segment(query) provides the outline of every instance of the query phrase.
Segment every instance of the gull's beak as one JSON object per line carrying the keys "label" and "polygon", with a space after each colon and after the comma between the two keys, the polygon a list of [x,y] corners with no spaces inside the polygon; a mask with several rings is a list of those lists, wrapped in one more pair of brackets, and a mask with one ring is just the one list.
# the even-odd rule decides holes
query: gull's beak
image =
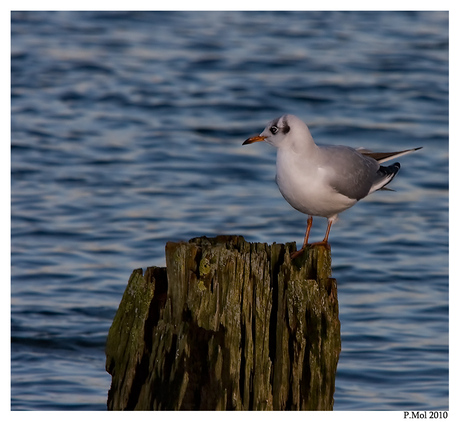
{"label": "gull's beak", "polygon": [[249,138],[245,141],[244,141],[243,145],[251,144],[255,142],[260,142],[265,140],[266,138],[266,136],[262,136],[259,135]]}

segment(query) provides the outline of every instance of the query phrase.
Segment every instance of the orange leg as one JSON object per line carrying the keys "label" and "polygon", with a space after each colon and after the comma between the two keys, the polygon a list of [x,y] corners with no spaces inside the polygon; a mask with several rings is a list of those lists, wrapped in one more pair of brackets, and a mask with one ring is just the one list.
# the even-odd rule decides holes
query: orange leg
{"label": "orange leg", "polygon": [[309,217],[307,221],[307,226],[306,231],[302,248],[302,251],[308,244],[308,240],[310,232],[312,226],[313,218],[314,217],[310,216]]}
{"label": "orange leg", "polygon": [[[301,255],[308,244],[308,240],[313,218],[310,215],[307,221],[307,227],[306,231],[303,245],[301,249],[291,254],[291,259],[293,259]],[[324,239],[320,242],[316,242],[309,245],[322,245],[325,246],[330,249],[330,245],[328,244],[328,240],[332,224],[333,224],[333,220],[328,220],[328,224]]]}
{"label": "orange leg", "polygon": [[333,220],[328,220],[328,224],[326,232],[324,239],[320,242],[316,242],[311,245],[328,245],[328,239],[332,224],[333,224]]}
{"label": "orange leg", "polygon": [[291,254],[291,259],[293,259],[300,255],[306,247],[308,244],[308,240],[311,228],[312,227],[313,217],[310,215],[308,218],[307,222],[307,226],[305,235],[303,245],[301,249]]}
{"label": "orange leg", "polygon": [[323,240],[323,243],[328,243],[328,239],[331,227],[333,222],[332,220],[328,220],[328,225],[325,236]]}

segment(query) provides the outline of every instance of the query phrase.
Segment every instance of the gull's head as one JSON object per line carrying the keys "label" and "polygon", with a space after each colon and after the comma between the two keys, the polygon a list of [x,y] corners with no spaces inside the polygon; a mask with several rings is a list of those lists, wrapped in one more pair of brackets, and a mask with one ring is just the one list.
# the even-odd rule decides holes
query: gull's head
{"label": "gull's head", "polygon": [[284,115],[273,120],[269,123],[261,134],[247,139],[243,144],[244,145],[250,144],[256,142],[264,141],[278,148],[290,142],[290,140],[294,140],[298,137],[300,138],[305,131],[307,132],[309,137],[312,138],[305,123],[294,115]]}

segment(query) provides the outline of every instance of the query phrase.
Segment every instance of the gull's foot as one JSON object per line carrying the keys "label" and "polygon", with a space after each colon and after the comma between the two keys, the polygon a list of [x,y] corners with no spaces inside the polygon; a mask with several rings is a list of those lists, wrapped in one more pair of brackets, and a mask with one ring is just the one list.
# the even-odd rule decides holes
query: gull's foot
{"label": "gull's foot", "polygon": [[311,246],[325,246],[329,251],[331,250],[331,246],[328,242],[323,240],[324,241],[318,242],[316,242],[309,245]]}
{"label": "gull's foot", "polygon": [[302,254],[305,249],[305,247],[303,247],[303,248],[299,250],[292,253],[291,253],[290,257],[292,261],[294,259],[296,258]]}
{"label": "gull's foot", "polygon": [[326,247],[330,252],[331,248],[331,245],[326,241],[320,241],[322,242],[317,242],[305,245],[299,250],[292,253],[291,254],[290,256],[291,260],[292,260],[303,254],[304,250],[308,247],[317,246],[322,246]]}

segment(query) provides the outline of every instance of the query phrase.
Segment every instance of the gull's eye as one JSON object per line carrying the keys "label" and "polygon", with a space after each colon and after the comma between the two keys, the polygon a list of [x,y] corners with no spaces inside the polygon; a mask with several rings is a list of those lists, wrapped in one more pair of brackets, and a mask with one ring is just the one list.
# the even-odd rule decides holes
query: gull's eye
{"label": "gull's eye", "polygon": [[279,128],[277,126],[273,126],[270,128],[270,132],[274,135],[279,131]]}

